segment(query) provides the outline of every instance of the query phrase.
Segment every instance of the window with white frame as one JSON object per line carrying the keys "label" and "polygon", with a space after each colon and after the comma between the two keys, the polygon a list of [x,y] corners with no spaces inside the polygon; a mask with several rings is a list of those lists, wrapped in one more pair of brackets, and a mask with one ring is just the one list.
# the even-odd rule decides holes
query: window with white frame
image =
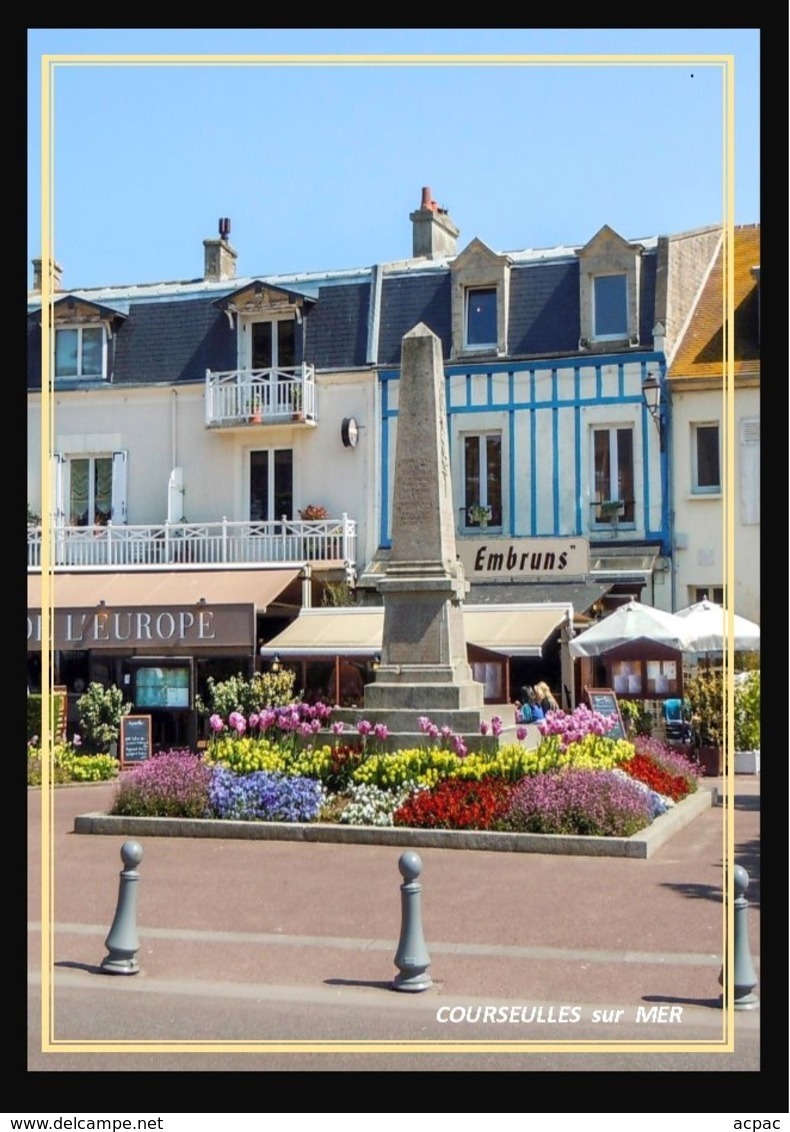
{"label": "window with white frame", "polygon": [[252,370],[288,369],[296,366],[296,321],[292,318],[253,322],[250,326],[250,362]]}
{"label": "window with white frame", "polygon": [[724,604],[724,586],[705,586],[703,587],[692,587],[691,597],[692,603],[696,603],[707,600],[720,605]]}
{"label": "window with white frame", "polygon": [[495,348],[498,340],[497,325],[497,287],[482,287],[480,288],[467,288],[465,298],[465,347],[471,349]]}
{"label": "window with white frame", "polygon": [[126,523],[127,451],[120,451],[109,454],[63,456],[56,453],[54,497],[61,501],[56,507],[56,522],[65,522],[72,526],[104,526],[109,522]]}
{"label": "window with white frame", "polygon": [[502,439],[500,433],[485,433],[463,436],[464,471],[464,509],[465,525],[469,527],[501,527],[503,522],[502,511]]}
{"label": "window with white frame", "polygon": [[635,520],[633,427],[628,426],[594,427],[592,437],[593,461],[593,523],[611,526],[623,522],[632,524]]}
{"label": "window with white frame", "polygon": [[55,379],[76,378],[104,378],[106,373],[106,338],[104,326],[84,326],[60,327],[55,329]]}
{"label": "window with white frame", "polygon": [[293,518],[293,451],[289,449],[263,449],[250,452],[250,520],[254,522],[280,519],[284,516],[288,519]]}
{"label": "window with white frame", "polygon": [[718,423],[699,423],[692,426],[692,494],[716,494],[721,492],[720,431]]}
{"label": "window with white frame", "polygon": [[624,274],[596,275],[593,281],[593,332],[596,340],[627,338],[629,333],[628,315],[627,276]]}

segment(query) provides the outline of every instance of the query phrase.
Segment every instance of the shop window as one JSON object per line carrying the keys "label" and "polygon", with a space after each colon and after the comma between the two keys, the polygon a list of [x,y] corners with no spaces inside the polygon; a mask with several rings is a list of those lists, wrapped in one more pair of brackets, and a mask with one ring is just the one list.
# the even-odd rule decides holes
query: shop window
{"label": "shop window", "polygon": [[293,518],[293,453],[291,449],[254,450],[250,454],[249,488],[250,492],[250,518],[252,522]]}
{"label": "shop window", "polygon": [[593,428],[593,524],[612,528],[621,523],[633,524],[635,520],[633,434],[632,427]]}
{"label": "shop window", "polygon": [[106,375],[106,340],[105,329],[101,326],[58,327],[55,331],[55,379],[80,378],[88,378],[103,379]]}
{"label": "shop window", "polygon": [[503,703],[505,699],[504,672],[504,665],[500,662],[486,662],[476,661],[471,664],[473,679],[484,685],[484,702],[489,703]]}
{"label": "shop window", "polygon": [[720,453],[719,426],[717,422],[708,424],[699,424],[692,426],[692,470],[693,477],[692,490],[693,494],[716,494],[721,492]]}
{"label": "shop window", "polygon": [[464,497],[465,525],[470,528],[501,527],[503,522],[502,511],[502,440],[499,432],[465,436],[463,441],[464,463]]}
{"label": "shop window", "polygon": [[616,694],[635,697],[658,698],[677,696],[680,690],[680,670],[677,660],[661,659],[634,659],[611,662],[612,687]]}

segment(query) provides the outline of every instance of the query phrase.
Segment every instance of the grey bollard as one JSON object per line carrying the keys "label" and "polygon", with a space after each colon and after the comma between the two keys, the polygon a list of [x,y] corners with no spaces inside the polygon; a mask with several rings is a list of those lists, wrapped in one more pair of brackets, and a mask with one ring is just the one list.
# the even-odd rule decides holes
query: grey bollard
{"label": "grey bollard", "polygon": [[[735,865],[733,872],[735,897],[734,906],[734,1010],[751,1010],[759,1008],[759,997],[752,992],[758,981],[751,956],[748,932],[748,901],[745,895],[749,882],[748,872],[741,866]],[[723,985],[724,973],[723,967],[719,977],[719,983]]]}
{"label": "grey bollard", "polygon": [[120,874],[119,893],[115,916],[109,933],[105,941],[108,952],[101,964],[101,969],[104,973],[129,975],[138,973],[139,967],[136,957],[139,946],[136,926],[137,884],[139,877],[136,867],[140,863],[143,851],[139,843],[135,841],[126,841],[121,848],[121,856],[124,866]]}
{"label": "grey bollard", "polygon": [[422,861],[418,854],[412,851],[402,853],[397,864],[405,882],[401,885],[401,932],[394,962],[399,971],[392,984],[393,989],[403,991],[425,991],[434,985],[427,971],[431,961],[423,936],[421,910],[421,885],[417,880],[422,870]]}

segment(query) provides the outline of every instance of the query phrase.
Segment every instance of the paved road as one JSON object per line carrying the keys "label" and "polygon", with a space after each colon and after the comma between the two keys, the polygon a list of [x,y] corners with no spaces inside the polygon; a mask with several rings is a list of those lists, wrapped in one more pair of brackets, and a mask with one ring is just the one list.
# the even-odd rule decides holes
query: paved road
{"label": "paved road", "polygon": [[[760,1009],[735,1012],[733,1033],[719,999],[724,939],[722,892],[726,808],[713,805],[647,860],[422,849],[422,934],[430,957],[431,988],[416,994],[392,990],[401,914],[399,848],[192,838],[151,838],[144,842],[137,889],[138,975],[112,977],[99,970],[117,905],[123,837],[74,834],[74,815],[108,809],[114,787],[101,785],[56,789],[52,839],[54,932],[44,955],[41,928],[41,793],[29,790],[29,987],[28,1070],[69,1072],[114,1071],[472,1070],[525,1071],[701,1070],[722,1073],[760,1070]],[[758,978],[760,948],[759,777],[737,776],[733,797],[735,860],[749,871],[748,946]]]}

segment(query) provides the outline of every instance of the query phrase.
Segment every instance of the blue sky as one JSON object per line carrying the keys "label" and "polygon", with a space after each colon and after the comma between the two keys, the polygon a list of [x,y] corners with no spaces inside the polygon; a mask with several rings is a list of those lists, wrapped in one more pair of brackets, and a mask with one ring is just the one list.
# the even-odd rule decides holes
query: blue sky
{"label": "blue sky", "polygon": [[[230,217],[238,277],[359,267],[411,256],[411,213],[427,185],[460,229],[459,249],[477,236],[496,251],[583,244],[605,223],[630,240],[718,223],[724,217],[723,68],[705,56],[733,55],[735,62],[735,223],[759,222],[759,29],[35,29],[29,29],[29,259],[41,251],[40,136],[42,54],[143,54],[142,61],[93,64],[71,61],[54,69],[54,246],[66,288],[196,278],[203,272],[203,239],[217,235],[218,217]],[[649,55],[645,63],[485,63],[479,55]],[[288,63],[284,55],[367,55],[374,54],[423,56],[412,64]],[[276,63],[155,65],[150,55],[237,55],[278,55]],[[423,58],[455,54],[475,56],[463,65]]]}

